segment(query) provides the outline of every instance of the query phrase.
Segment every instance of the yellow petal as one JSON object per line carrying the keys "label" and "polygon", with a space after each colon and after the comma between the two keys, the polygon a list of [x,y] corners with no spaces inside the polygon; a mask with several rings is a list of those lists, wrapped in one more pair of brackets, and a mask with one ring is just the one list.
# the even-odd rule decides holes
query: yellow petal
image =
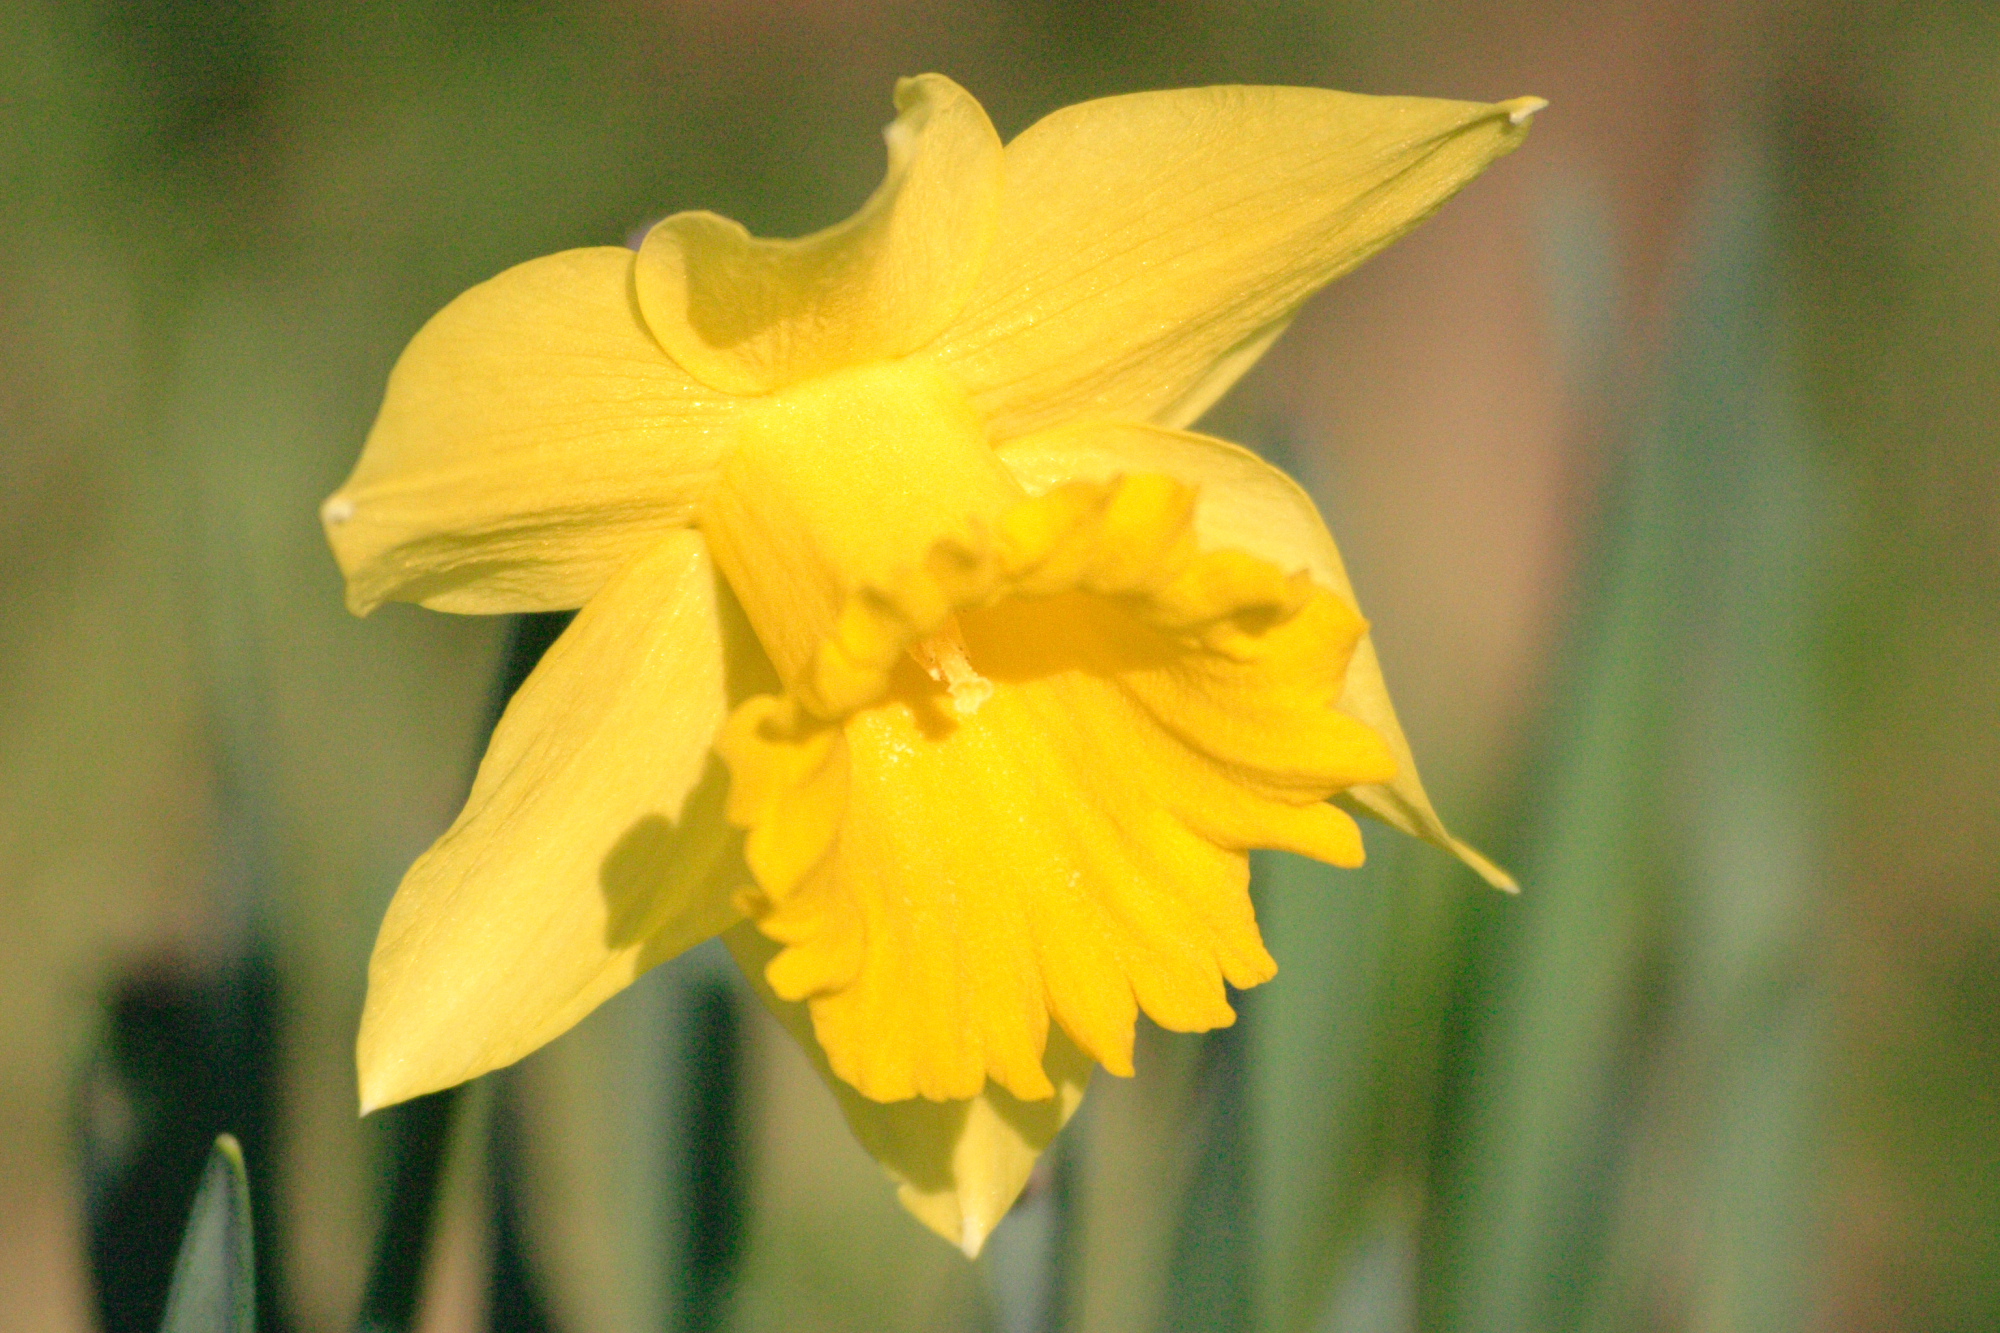
{"label": "yellow petal", "polygon": [[[1311,498],[1290,477],[1243,448],[1211,437],[1156,427],[1105,423],[1086,423],[1039,432],[1004,444],[996,452],[1028,493],[1037,495],[1074,481],[1104,482],[1126,473],[1163,472],[1198,490],[1193,524],[1203,550],[1240,549],[1287,572],[1302,571],[1350,604],[1359,606],[1337,546]],[[1354,652],[1338,707],[1382,735],[1396,759],[1396,776],[1387,783],[1353,786],[1337,800],[1455,855],[1495,887],[1513,891],[1513,877],[1448,831],[1425,794],[1410,748],[1396,716],[1371,638],[1365,636]]]}
{"label": "yellow petal", "polygon": [[[1338,598],[1238,551],[1197,553],[1191,526],[1193,493],[1164,476],[1132,476],[1109,486],[1075,485],[1018,504],[983,551],[949,542],[899,584],[856,599],[823,650],[845,673],[876,672],[876,687],[853,689],[854,711],[827,720],[789,696],[752,698],[736,710],[717,745],[733,772],[729,817],[752,830],[745,850],[761,891],[745,900],[762,932],[786,945],[765,971],[778,996],[806,1001],[833,1071],[873,1101],[968,1099],[992,1081],[1027,1102],[1054,1095],[1043,1061],[1049,1019],[1111,1072],[1129,1075],[1136,1013],[1177,1031],[1204,1031],[1234,1021],[1224,984],[1247,988],[1273,975],[1248,900],[1247,848],[1276,846],[1347,866],[1360,863],[1361,843],[1352,821],[1323,801],[1337,789],[1389,777],[1393,764],[1379,737],[1331,706],[1363,624]],[[943,636],[985,687],[968,700],[952,680],[934,681],[909,651]]]}
{"label": "yellow petal", "polygon": [[1056,1095],[1028,1103],[990,1084],[973,1098],[943,1103],[914,1099],[890,1103],[869,1101],[834,1073],[815,1036],[806,1005],[778,998],[764,978],[765,969],[779,947],[746,922],[727,932],[724,938],[762,1000],[803,1049],[831,1090],[857,1139],[895,1182],[902,1205],[940,1236],[974,1258],[1024,1188],[1036,1160],[1079,1107],[1093,1064],[1058,1031],[1051,1032],[1043,1063]]}
{"label": "yellow petal", "polygon": [[470,614],[565,609],[583,605],[614,572],[689,519],[716,468],[732,401],[699,385],[666,358],[638,318],[632,295],[633,254],[621,247],[569,251],[522,264],[461,295],[414,337],[391,375],[384,404],[351,478],[321,509],[328,537],[348,582],[348,605],[360,614],[391,598]]}
{"label": "yellow petal", "polygon": [[985,440],[981,423],[959,386],[926,365],[898,361],[832,373],[755,401],[741,414],[732,450],[701,514],[702,530],[781,675],[793,684],[831,630],[845,603],[864,588],[890,582],[946,536],[968,534],[1024,498]]}
{"label": "yellow petal", "polygon": [[1122,96],[1068,107],[1035,124],[1005,148],[1006,184],[996,239],[975,291],[932,354],[963,379],[1000,439],[1085,416],[1187,425],[1244,371],[1311,293],[1401,235],[1523,138],[1536,99],[1489,105],[1409,98],[1378,98],[1302,88],[1212,87]]}
{"label": "yellow petal", "polygon": [[682,529],[614,578],[582,611],[518,692],[496,731],[462,815],[408,873],[387,913],[375,947],[358,1049],[364,1110],[444,1087],[510,1063],[560,1034],[651,966],[728,926],[738,915],[729,898],[748,878],[740,862],[740,838],[722,819],[727,777],[709,747],[736,690],[770,687],[769,671],[694,532]]}
{"label": "yellow petal", "polygon": [[889,166],[884,182],[853,218],[797,241],[754,239],[741,225],[711,213],[683,213],[667,219],[649,233],[640,252],[637,292],[647,320],[667,351],[694,376],[715,388],[742,395],[765,392],[829,370],[900,356],[928,343],[957,313],[971,288],[992,237],[1000,193],[1001,145],[979,104],[947,78],[927,75],[898,82],[898,119],[888,128]]}

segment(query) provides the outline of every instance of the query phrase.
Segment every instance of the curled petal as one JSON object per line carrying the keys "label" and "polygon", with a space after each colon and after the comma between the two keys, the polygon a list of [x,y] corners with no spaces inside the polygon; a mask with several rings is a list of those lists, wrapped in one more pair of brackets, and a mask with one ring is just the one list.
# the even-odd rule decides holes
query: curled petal
{"label": "curled petal", "polygon": [[932,354],[962,378],[1001,439],[1084,416],[1188,425],[1256,360],[1310,294],[1400,236],[1522,139],[1535,99],[1490,105],[1411,98],[1380,98],[1302,88],[1214,87],[1128,95],[1074,105],[1044,118],[1007,145],[999,232],[975,290]]}
{"label": "curled petal", "polygon": [[899,117],[888,129],[889,167],[883,183],[853,218],[796,241],[753,238],[741,225],[711,213],[681,213],[651,230],[640,251],[637,291],[646,319],[664,347],[687,371],[714,388],[741,395],[767,392],[829,370],[900,356],[928,343],[956,314],[971,289],[992,238],[1000,191],[1001,145],[980,105],[949,79],[929,74],[900,82],[895,93]]}
{"label": "curled petal", "polygon": [[616,571],[690,519],[717,467],[733,402],[695,382],[665,357],[638,317],[632,290],[633,254],[621,247],[568,251],[520,265],[458,297],[417,333],[391,375],[385,400],[354,473],[321,509],[330,544],[348,581],[348,605],[361,614],[392,598],[456,612],[489,613],[568,609],[580,606]]}
{"label": "curled petal", "polygon": [[769,668],[715,574],[699,535],[685,530],[670,534],[590,601],[521,687],[496,730],[464,810],[448,832],[409,871],[389,908],[374,950],[358,1050],[364,1110],[444,1087],[516,1060],[560,1034],[651,966],[714,934],[738,919],[731,895],[746,882],[738,834],[722,819],[727,779],[709,748],[734,694],[770,684]]}
{"label": "curled petal", "polygon": [[[1311,498],[1291,477],[1239,446],[1212,437],[1152,426],[1095,422],[1055,428],[1010,441],[998,449],[1000,459],[1031,495],[1079,481],[1104,482],[1129,473],[1162,472],[1195,489],[1194,531],[1203,550],[1241,549],[1287,572],[1302,571],[1351,605],[1359,605],[1335,542]],[[1337,800],[1456,856],[1494,887],[1512,891],[1517,885],[1507,872],[1448,831],[1424,791],[1410,747],[1397,719],[1371,638],[1364,634],[1350,661],[1338,708],[1369,726],[1384,739],[1396,761],[1395,776],[1385,783],[1355,785]]]}
{"label": "curled petal", "polygon": [[801,1047],[830,1088],[856,1138],[897,1185],[900,1202],[926,1226],[974,1258],[1025,1187],[1036,1161],[1080,1105],[1093,1063],[1058,1031],[1051,1032],[1043,1063],[1055,1096],[1027,1102],[989,1084],[972,1098],[942,1103],[915,1099],[886,1103],[867,1100],[833,1072],[804,1004],[780,999],[765,980],[764,970],[779,947],[746,922],[728,931],[724,938],[762,1000]]}

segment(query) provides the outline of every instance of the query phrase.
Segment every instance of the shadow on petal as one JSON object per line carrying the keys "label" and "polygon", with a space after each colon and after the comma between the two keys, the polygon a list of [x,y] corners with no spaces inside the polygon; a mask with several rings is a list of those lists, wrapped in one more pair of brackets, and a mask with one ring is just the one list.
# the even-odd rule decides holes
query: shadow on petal
{"label": "shadow on petal", "polygon": [[[657,932],[676,903],[664,890],[698,864],[706,865],[699,878],[725,893],[751,883],[741,857],[742,835],[723,818],[729,782],[727,768],[712,752],[695,787],[689,792],[677,822],[655,812],[644,815],[622,834],[602,861],[599,881],[605,904],[605,946],[616,950],[638,945]],[[640,955],[639,967],[648,967],[667,958],[645,949]]]}

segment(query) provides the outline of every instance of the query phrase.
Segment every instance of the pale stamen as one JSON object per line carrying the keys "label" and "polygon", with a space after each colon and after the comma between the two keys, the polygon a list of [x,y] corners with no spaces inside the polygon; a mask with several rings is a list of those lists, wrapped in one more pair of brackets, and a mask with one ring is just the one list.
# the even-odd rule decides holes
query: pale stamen
{"label": "pale stamen", "polygon": [[994,686],[971,666],[962,632],[955,617],[950,617],[936,633],[912,645],[909,650],[912,657],[932,679],[945,685],[955,711],[962,717],[971,717],[992,696]]}

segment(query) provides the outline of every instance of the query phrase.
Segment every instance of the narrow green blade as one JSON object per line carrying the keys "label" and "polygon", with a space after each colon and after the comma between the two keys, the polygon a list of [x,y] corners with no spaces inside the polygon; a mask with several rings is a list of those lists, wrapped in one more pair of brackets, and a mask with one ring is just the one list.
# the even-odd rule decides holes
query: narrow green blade
{"label": "narrow green blade", "polygon": [[179,1252],[162,1325],[162,1333],[253,1333],[255,1322],[254,1252],[247,1178],[240,1147],[232,1136],[220,1135],[208,1160]]}

